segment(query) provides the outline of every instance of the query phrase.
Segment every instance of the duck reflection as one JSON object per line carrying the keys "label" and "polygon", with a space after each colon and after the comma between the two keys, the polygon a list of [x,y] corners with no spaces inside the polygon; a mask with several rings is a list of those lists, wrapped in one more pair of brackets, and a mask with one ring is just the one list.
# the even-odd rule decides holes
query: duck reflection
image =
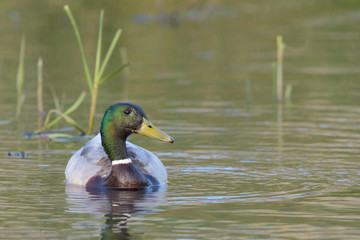
{"label": "duck reflection", "polygon": [[131,239],[132,237],[127,226],[128,221],[133,214],[141,212],[142,213],[155,210],[160,204],[164,202],[164,197],[167,189],[167,185],[163,185],[146,189],[133,191],[126,191],[103,189],[89,189],[79,186],[68,184],[67,183],[66,188],[68,207],[69,212],[96,214],[103,214],[105,222],[100,234],[101,239]]}

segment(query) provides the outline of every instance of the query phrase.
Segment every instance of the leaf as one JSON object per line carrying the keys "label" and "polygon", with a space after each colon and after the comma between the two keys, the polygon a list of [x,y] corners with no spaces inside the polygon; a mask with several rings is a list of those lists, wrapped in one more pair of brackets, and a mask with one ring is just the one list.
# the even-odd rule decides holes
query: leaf
{"label": "leaf", "polygon": [[104,72],[110,58],[118,41],[122,31],[121,29],[118,29],[116,32],[114,37],[109,48],[102,64],[101,65],[100,71],[98,75],[97,82],[99,82]]}
{"label": "leaf", "polygon": [[78,108],[79,106],[83,101],[86,95],[86,93],[84,90],[79,97],[72,106],[67,109],[64,113],[67,115],[69,114]]}
{"label": "leaf", "polygon": [[50,110],[49,110],[46,116],[43,128],[42,128],[39,130],[35,131],[35,134],[37,134],[37,133],[42,131],[50,127],[48,127],[50,120],[50,118],[53,113],[55,113],[56,109],[52,109]]}
{"label": "leaf", "polygon": [[100,13],[99,28],[98,41],[96,57],[95,66],[95,72],[94,74],[95,78],[98,78],[98,74],[100,69],[101,53],[102,43],[102,30],[104,14],[104,10],[102,9]]}
{"label": "leaf", "polygon": [[65,121],[70,125],[74,127],[82,133],[83,136],[85,134],[85,132],[75,120],[69,116],[59,111],[56,111],[57,114],[64,118]]}
{"label": "leaf", "polygon": [[38,70],[37,87],[37,93],[38,109],[38,113],[41,114],[42,114],[44,110],[43,109],[43,60],[44,59],[40,58],[38,60]]}
{"label": "leaf", "polygon": [[19,64],[16,78],[17,98],[16,114],[18,117],[21,113],[21,111],[25,97],[25,96],[22,92],[23,87],[25,79],[24,70],[25,47],[25,43],[26,39],[25,38],[25,34],[23,34],[21,40],[20,51],[19,60]]}
{"label": "leaf", "polygon": [[56,93],[53,87],[50,87],[50,90],[54,101],[55,109],[61,111],[60,102],[59,98]]}
{"label": "leaf", "polygon": [[91,94],[92,94],[93,90],[92,79],[87,62],[84,49],[83,46],[80,34],[75,20],[68,5],[66,5],[65,4],[64,9],[68,16],[73,27],[75,34],[80,50],[82,60],[87,80]]}
{"label": "leaf", "polygon": [[25,49],[25,35],[23,34],[21,39],[20,52],[19,59],[19,63],[16,80],[17,88],[18,89],[22,89],[22,88],[24,84],[24,67]]}
{"label": "leaf", "polygon": [[106,76],[100,80],[98,85],[100,86],[100,85],[104,83],[108,80],[113,77],[122,70],[126,67],[130,65],[129,64],[128,62],[127,64],[125,64],[121,66],[115,70],[111,73]]}
{"label": "leaf", "polygon": [[[52,127],[53,126],[63,118],[66,120],[65,117],[66,116],[68,115],[78,108],[79,106],[83,101],[86,94],[87,93],[83,92],[81,94],[74,104],[70,107],[63,113],[59,110],[55,110],[55,109],[49,111],[46,118],[45,122],[44,127],[35,131],[35,134],[37,134],[43,131]],[[49,122],[50,117],[52,113],[56,113],[60,115],[55,119],[53,121]],[[77,130],[79,130],[82,132],[84,132],[81,128]],[[68,117],[67,119],[69,120]],[[75,120],[74,122],[76,123]],[[71,120],[70,121],[71,123]]]}

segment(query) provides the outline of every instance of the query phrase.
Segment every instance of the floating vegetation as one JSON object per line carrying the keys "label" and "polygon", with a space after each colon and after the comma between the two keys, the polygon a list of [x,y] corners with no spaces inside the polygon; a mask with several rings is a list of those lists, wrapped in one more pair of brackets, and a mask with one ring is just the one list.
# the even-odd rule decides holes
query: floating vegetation
{"label": "floating vegetation", "polygon": [[69,142],[80,141],[84,141],[88,140],[88,136],[87,135],[79,136],[74,136],[70,134],[62,133],[42,133],[38,136],[41,138],[45,139],[49,141],[58,142]]}
{"label": "floating vegetation", "polygon": [[119,27],[116,32],[114,37],[102,62],[101,61],[102,35],[102,29],[104,14],[104,10],[101,10],[100,14],[99,29],[97,50],[96,54],[95,63],[94,75],[92,78],[86,58],[84,49],[80,34],[75,20],[68,5],[64,5],[64,9],[68,16],[73,27],[80,51],[82,60],[87,81],[91,95],[91,102],[89,119],[88,132],[89,136],[92,132],[93,128],[93,123],[95,114],[96,106],[98,91],[99,86],[104,83],[108,80],[113,77],[128,65],[128,63],[124,64],[108,74],[104,76],[104,72],[113,53],[122,31]]}
{"label": "floating vegetation", "polygon": [[25,79],[24,68],[25,48],[25,36],[23,33],[21,40],[20,48],[19,63],[16,80],[17,95],[17,99],[16,116],[20,116],[21,114],[23,104],[25,99],[25,95],[23,92],[23,88]]}

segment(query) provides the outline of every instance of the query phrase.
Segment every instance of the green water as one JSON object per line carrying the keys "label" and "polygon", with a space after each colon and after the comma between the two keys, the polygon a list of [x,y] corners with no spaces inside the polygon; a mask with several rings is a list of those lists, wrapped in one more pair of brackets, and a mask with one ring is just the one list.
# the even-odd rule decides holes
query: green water
{"label": "green water", "polygon": [[[360,163],[360,70],[360,3],[356,1],[299,1],[285,0],[269,1],[143,1],[8,1],[0,2],[0,239],[360,239]],[[120,101],[136,102],[141,105],[153,123],[176,139],[174,144],[161,143],[141,136],[132,136],[131,141],[156,153],[167,168],[169,179],[168,185],[154,192],[89,192],[64,184],[64,170],[69,158],[84,142],[59,142],[36,138],[27,139],[21,133],[37,129],[36,64],[39,57],[44,58],[44,98],[46,111],[54,107],[49,87],[54,87],[66,109],[87,86],[74,33],[63,10],[63,4],[69,4],[77,20],[89,59],[93,59],[96,51],[99,11],[105,8],[104,43],[109,44],[117,28],[121,27],[124,32],[108,70],[120,64],[120,46],[125,47],[131,64],[129,82],[122,74],[101,86],[95,122],[97,130],[104,110],[110,105]],[[284,82],[293,86],[292,102],[279,104],[273,99],[272,75],[276,54],[276,37],[280,33],[286,43],[284,63]],[[27,40],[25,67],[26,80],[25,89],[26,99],[22,118],[15,118],[16,92],[15,83],[21,34],[25,32]],[[90,99],[89,94],[82,106],[71,116],[86,128],[88,119]],[[245,79],[250,79],[251,103],[247,97]],[[7,155],[25,151],[25,158]],[[78,134],[75,130],[65,129],[65,133]],[[67,124],[61,123],[56,127],[63,128]]]}

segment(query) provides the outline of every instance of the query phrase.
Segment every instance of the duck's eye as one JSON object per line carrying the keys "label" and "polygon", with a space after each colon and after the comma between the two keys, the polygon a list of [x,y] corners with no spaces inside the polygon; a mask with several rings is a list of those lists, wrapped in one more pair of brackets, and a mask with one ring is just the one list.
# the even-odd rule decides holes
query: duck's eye
{"label": "duck's eye", "polygon": [[124,109],[124,114],[128,115],[132,112],[130,110],[126,109],[125,111]]}

